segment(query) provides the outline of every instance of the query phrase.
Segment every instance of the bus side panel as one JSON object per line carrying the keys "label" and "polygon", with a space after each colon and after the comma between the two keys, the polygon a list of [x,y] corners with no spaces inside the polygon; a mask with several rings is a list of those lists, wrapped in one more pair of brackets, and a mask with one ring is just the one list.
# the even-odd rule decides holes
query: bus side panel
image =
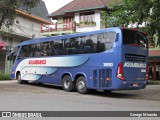
{"label": "bus side panel", "polygon": [[103,68],[95,67],[90,67],[89,70],[89,74],[88,78],[89,86],[87,86],[91,89],[107,90],[110,90],[112,87],[112,80],[113,82],[112,74],[112,70],[111,68],[101,67]]}
{"label": "bus side panel", "polygon": [[98,67],[89,67],[88,83],[90,85],[87,87],[90,87],[92,89],[97,89],[98,87],[98,80],[99,82],[98,75]]}
{"label": "bus side panel", "polygon": [[112,87],[112,83],[113,79],[112,74],[112,68],[106,68],[102,67],[104,68],[99,68],[98,73],[99,71],[99,89],[106,90],[110,90]]}
{"label": "bus side panel", "polygon": [[58,68],[56,72],[52,74],[47,76],[45,75],[44,75],[37,81],[39,82],[53,84],[61,85],[62,83],[62,77],[65,75],[70,75],[70,76],[72,80],[73,81],[77,80],[75,79],[76,75],[81,75],[85,77],[86,79],[87,87],[89,83],[88,82],[87,73],[88,75],[88,68],[86,67],[69,67],[65,68],[61,67],[63,68]]}
{"label": "bus side panel", "polygon": [[60,71],[59,67],[56,72],[52,74],[48,75],[42,75],[42,77],[38,80],[36,81],[38,82],[51,84],[55,84],[60,85],[61,84],[61,80],[60,77],[61,79],[61,74],[59,73],[62,73],[58,71]]}

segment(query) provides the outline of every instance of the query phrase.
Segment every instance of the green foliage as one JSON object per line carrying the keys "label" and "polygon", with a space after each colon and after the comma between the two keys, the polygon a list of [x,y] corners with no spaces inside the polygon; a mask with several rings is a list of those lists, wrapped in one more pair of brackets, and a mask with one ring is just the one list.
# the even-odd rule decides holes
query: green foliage
{"label": "green foliage", "polygon": [[0,30],[3,24],[4,25],[7,27],[8,27],[13,24],[14,20],[14,19],[16,16],[16,11],[14,11],[20,8],[20,6],[24,6],[28,12],[30,8],[32,8],[37,5],[40,1],[41,0],[0,0]]}
{"label": "green foliage", "polygon": [[138,25],[139,27],[144,21],[148,30],[151,34],[157,31],[160,33],[160,6],[160,0],[112,0],[112,3],[108,5],[111,9],[111,12],[107,12],[106,15],[108,19],[107,22],[108,26],[121,26],[125,24],[125,26],[129,26],[127,25],[132,24],[136,23],[138,29]]}
{"label": "green foliage", "polygon": [[0,73],[0,80],[9,80],[10,79],[10,75],[8,74],[3,74],[1,71]]}
{"label": "green foliage", "polygon": [[150,16],[150,22],[149,26],[153,31],[155,29],[160,35],[160,0],[152,0],[152,14]]}
{"label": "green foliage", "polygon": [[106,26],[104,27],[107,27],[107,22],[108,16],[107,11],[101,11],[101,16],[102,14],[101,18],[102,16],[102,24]]}

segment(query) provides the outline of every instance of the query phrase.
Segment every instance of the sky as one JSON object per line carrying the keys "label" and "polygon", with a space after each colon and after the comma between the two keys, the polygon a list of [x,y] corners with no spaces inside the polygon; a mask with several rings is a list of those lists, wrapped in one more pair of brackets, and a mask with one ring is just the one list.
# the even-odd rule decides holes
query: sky
{"label": "sky", "polygon": [[60,8],[72,1],[74,0],[43,0],[45,3],[49,13],[50,14]]}

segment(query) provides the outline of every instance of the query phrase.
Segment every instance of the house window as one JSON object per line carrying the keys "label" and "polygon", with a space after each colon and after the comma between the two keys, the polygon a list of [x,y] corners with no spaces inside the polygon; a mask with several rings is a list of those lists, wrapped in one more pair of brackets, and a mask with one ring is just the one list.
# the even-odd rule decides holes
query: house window
{"label": "house window", "polygon": [[95,21],[95,12],[91,11],[93,12],[88,12],[80,13],[80,22],[90,22]]}

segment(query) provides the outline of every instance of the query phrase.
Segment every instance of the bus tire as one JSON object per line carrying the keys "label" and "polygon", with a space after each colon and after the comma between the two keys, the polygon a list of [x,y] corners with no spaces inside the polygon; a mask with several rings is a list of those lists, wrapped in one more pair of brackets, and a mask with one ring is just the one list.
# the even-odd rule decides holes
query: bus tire
{"label": "bus tire", "polygon": [[21,73],[18,73],[16,78],[17,78],[19,84],[25,84],[29,82],[27,81],[25,81],[21,79]]}
{"label": "bus tire", "polygon": [[86,86],[86,81],[85,77],[82,76],[78,78],[76,84],[77,91],[81,94],[85,94],[89,91],[88,90]]}
{"label": "bus tire", "polygon": [[69,75],[65,75],[62,79],[62,85],[64,90],[68,92],[70,92],[74,90],[75,88],[75,83],[74,83]]}

